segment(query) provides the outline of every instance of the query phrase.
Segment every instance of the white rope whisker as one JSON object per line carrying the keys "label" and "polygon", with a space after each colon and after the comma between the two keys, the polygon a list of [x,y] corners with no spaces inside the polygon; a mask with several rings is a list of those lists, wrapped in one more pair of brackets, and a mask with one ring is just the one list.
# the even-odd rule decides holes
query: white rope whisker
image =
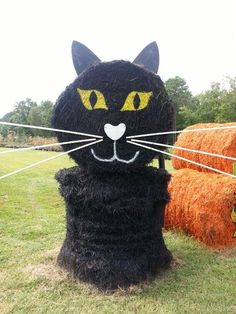
{"label": "white rope whisker", "polygon": [[74,144],[82,142],[87,142],[96,141],[95,137],[90,139],[86,139],[73,141],[63,142],[48,144],[33,146],[28,147],[20,148],[9,150],[0,151],[0,155],[5,154],[17,152],[38,149],[50,147],[63,145]]}
{"label": "white rope whisker", "polygon": [[94,145],[98,143],[103,141],[103,139],[101,139],[94,142],[83,145],[70,150],[51,157],[34,163],[25,167],[14,171],[9,173],[2,176],[0,176],[0,180],[1,180],[8,177],[18,173],[25,170],[29,169],[33,167],[49,161],[60,157],[62,156],[70,153],[81,149],[89,146]]}
{"label": "white rope whisker", "polygon": [[57,132],[66,133],[72,134],[85,136],[99,138],[103,138],[102,136],[86,133],[78,132],[67,130],[58,129],[45,127],[36,126],[23,124],[13,123],[0,121],[1,126],[2,125],[11,126],[22,127],[35,129],[51,131]]}
{"label": "white rope whisker", "polygon": [[130,139],[142,137],[147,137],[161,135],[173,134],[184,133],[200,131],[212,131],[217,130],[232,129],[236,129],[236,125],[234,126],[217,127],[207,128],[191,129],[187,129],[176,131],[161,132],[155,133],[142,134],[130,136],[127,136],[126,139]]}
{"label": "white rope whisker", "polygon": [[235,178],[236,178],[236,176],[234,175],[220,170],[203,164],[193,161],[183,157],[173,154],[163,151],[160,150],[155,148],[144,145],[140,143],[137,143],[133,141],[129,141],[128,139],[127,143],[148,149],[159,153],[165,154],[169,156],[177,158],[202,167],[219,173],[222,174]]}
{"label": "white rope whisker", "polygon": [[183,147],[172,145],[165,144],[154,142],[153,142],[142,140],[131,139],[132,142],[136,142],[140,143],[149,144],[157,146],[172,148],[180,150],[188,151],[190,152],[202,154],[225,159],[236,161],[236,158],[234,157],[227,156],[214,153],[207,152],[203,151],[196,150]]}

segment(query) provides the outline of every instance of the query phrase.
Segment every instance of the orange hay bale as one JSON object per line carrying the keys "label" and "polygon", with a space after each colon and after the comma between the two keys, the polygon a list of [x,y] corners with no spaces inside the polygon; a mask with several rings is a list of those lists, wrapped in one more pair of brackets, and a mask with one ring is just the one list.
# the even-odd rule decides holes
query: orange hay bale
{"label": "orange hay bale", "polygon": [[[179,135],[177,141],[174,145],[178,146],[191,149],[208,152],[236,158],[236,128],[232,129],[227,129],[207,131],[199,131],[183,133]],[[210,156],[197,153],[185,151],[177,149],[173,149],[173,154],[177,155],[220,170],[230,173],[232,173],[233,169],[233,164],[235,161],[225,159],[217,157]],[[174,169],[188,168],[204,172],[211,172],[211,170],[195,165],[183,160],[176,158],[172,159]],[[223,124],[210,123],[206,124],[196,124],[185,129],[213,128],[213,127],[236,126],[236,123],[227,123]]]}
{"label": "orange hay bale", "polygon": [[185,169],[175,171],[168,188],[171,196],[171,201],[167,206],[165,212],[165,228],[170,229],[177,229],[182,230],[188,234],[192,235],[206,244],[214,247],[236,245],[236,237],[232,237],[235,235],[236,225],[232,220],[231,214],[236,204],[236,179],[222,175],[207,173],[201,173],[193,170]]}

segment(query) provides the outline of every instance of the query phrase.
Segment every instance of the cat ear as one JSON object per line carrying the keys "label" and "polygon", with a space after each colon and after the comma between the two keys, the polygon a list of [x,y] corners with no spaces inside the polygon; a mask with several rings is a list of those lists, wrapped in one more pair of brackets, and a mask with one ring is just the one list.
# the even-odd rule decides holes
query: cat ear
{"label": "cat ear", "polygon": [[72,56],[74,67],[78,75],[80,75],[84,70],[90,66],[99,62],[100,62],[100,59],[89,49],[84,45],[83,44],[76,41],[73,41],[72,44]]}
{"label": "cat ear", "polygon": [[157,73],[159,66],[159,51],[156,42],[152,42],[144,48],[135,59],[133,62],[135,64],[139,66],[143,67],[147,70],[154,73]]}

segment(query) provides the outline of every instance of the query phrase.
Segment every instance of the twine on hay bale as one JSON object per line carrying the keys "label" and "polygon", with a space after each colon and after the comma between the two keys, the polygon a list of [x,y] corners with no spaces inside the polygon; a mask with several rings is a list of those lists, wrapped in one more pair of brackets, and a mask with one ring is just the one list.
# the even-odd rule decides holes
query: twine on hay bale
{"label": "twine on hay bale", "polygon": [[171,195],[171,200],[165,210],[165,228],[170,229],[178,229],[192,235],[206,244],[215,247],[236,245],[236,237],[233,237],[236,228],[236,224],[232,221],[231,214],[233,209],[236,204],[236,180],[232,178],[221,175],[208,173],[202,173],[188,169],[175,171],[169,185],[169,191]]}
{"label": "twine on hay bale", "polygon": [[[189,132],[180,134],[175,145],[186,148],[202,151],[223,155],[236,158],[236,128],[231,129],[227,129],[207,131],[201,131]],[[226,172],[232,173],[233,169],[233,165],[235,161],[229,160],[222,158],[200,154],[198,153],[185,151],[177,149],[173,149],[173,154],[183,157]],[[172,159],[174,169],[188,168],[204,172],[211,172],[211,170],[195,165],[183,160],[176,158]],[[236,126],[236,123],[227,123],[223,124],[210,123],[206,124],[197,124],[186,128],[186,130],[193,129],[208,128],[219,127],[232,126]]]}

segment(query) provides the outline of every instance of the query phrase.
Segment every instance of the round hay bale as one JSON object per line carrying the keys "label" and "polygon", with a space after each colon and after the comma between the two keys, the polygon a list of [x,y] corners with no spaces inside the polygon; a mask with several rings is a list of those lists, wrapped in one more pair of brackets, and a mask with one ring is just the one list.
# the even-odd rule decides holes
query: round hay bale
{"label": "round hay bale", "polygon": [[182,230],[188,234],[192,235],[206,244],[214,247],[236,245],[236,239],[235,235],[236,225],[232,219],[232,212],[236,205],[236,179],[222,175],[207,173],[202,173],[188,169],[183,169],[174,172],[173,176],[169,185],[169,191],[172,199],[165,209],[165,228],[170,229],[177,229]]}
{"label": "round hay bale", "polygon": [[[232,157],[236,158],[236,128],[232,129],[227,129],[207,131],[198,131],[183,133],[179,135],[175,146],[197,150]],[[233,173],[233,165],[235,161],[217,157],[213,156],[206,155],[194,152],[190,152],[178,149],[173,149],[173,154],[182,157],[189,159],[194,161],[229,173]],[[172,159],[174,169],[188,168],[204,172],[212,172],[211,170],[198,166],[186,161],[176,158]],[[197,124],[186,128],[186,130],[193,129],[208,128],[219,127],[232,126],[236,126],[236,123],[227,123],[223,124],[210,123],[206,124]]]}

